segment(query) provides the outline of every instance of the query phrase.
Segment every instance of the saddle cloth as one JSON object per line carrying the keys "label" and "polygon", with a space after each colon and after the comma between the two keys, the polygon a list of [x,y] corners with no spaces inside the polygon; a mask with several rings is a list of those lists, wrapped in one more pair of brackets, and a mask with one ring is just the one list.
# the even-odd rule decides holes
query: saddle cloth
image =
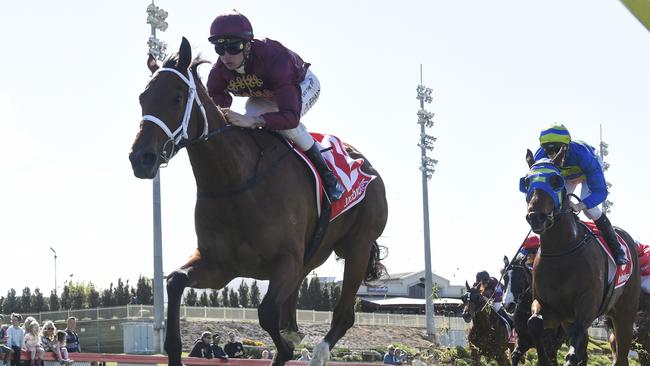
{"label": "saddle cloth", "polygon": [[639,258],[639,270],[641,278],[641,288],[644,293],[650,294],[650,246],[639,243],[641,242],[636,242],[637,246],[637,251]]}
{"label": "saddle cloth", "polygon": [[[343,144],[339,138],[331,135],[316,133],[310,133],[314,140],[322,146],[323,150],[328,150],[321,153],[324,159],[339,181],[345,189],[345,191],[340,200],[332,203],[330,217],[330,222],[363,200],[365,196],[367,185],[377,177],[361,171],[361,167],[364,163],[363,159],[353,159],[347,153]],[[316,197],[318,213],[320,216],[321,210],[321,203],[324,198],[323,187],[321,178],[311,161],[306,156],[303,152],[298,149],[293,149],[306,163],[314,175],[316,187]]]}
{"label": "saddle cloth", "polygon": [[597,238],[600,245],[607,255],[608,259],[608,283],[612,283],[614,281],[615,285],[615,289],[625,285],[632,273],[633,265],[631,254],[628,247],[623,239],[618,234],[616,235],[620,246],[622,247],[628,261],[625,266],[618,266],[616,265],[612,256],[611,251],[599,231],[594,222],[588,221],[582,221],[594,234]]}

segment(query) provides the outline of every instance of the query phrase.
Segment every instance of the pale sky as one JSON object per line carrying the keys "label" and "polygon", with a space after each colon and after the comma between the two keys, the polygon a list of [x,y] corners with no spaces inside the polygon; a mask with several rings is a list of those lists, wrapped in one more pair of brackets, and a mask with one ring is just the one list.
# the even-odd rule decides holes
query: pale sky
{"label": "pale sky", "polygon": [[[175,52],[183,35],[209,59],[217,59],[207,40],[210,23],[217,14],[235,8],[251,19],[256,36],[276,39],[302,56],[321,80],[321,98],[302,121],[312,131],[335,134],[360,149],[380,172],[388,189],[389,221],[380,243],[390,249],[385,263],[391,273],[423,269],[423,233],[416,94],[420,63],[424,69],[424,84],[433,89],[434,102],[426,108],[434,113],[436,123],[429,133],[439,138],[431,155],[440,162],[429,186],[433,272],[459,285],[483,268],[496,274],[504,254],[512,256],[528,231],[524,196],[518,192],[518,180],[526,171],[525,148],[537,148],[539,131],[554,121],[566,124],[574,138],[598,145],[600,123],[610,148],[608,179],[613,185],[610,198],[615,203],[610,219],[643,242],[650,243],[647,214],[649,171],[644,157],[650,136],[648,98],[650,79],[650,33],[616,0],[522,2],[513,0],[493,2],[459,1],[328,1],[324,2],[272,1],[159,1],[155,3],[169,12],[169,29],[157,35]],[[50,246],[58,250],[58,286],[73,273],[75,281],[92,281],[102,289],[119,277],[133,281],[141,274],[149,277],[153,273],[151,182],[134,178],[127,156],[142,116],[137,97],[150,78],[145,64],[150,27],[145,23],[148,1],[117,1],[52,1],[5,2],[0,18],[3,51],[0,60],[0,128],[3,138],[0,178],[0,243],[3,255],[0,295],[4,296],[9,288],[38,287],[47,294],[52,290],[54,269]],[[163,257],[165,274],[182,264],[196,246],[193,222],[195,184],[185,152],[181,152],[162,173]],[[342,276],[342,265],[331,260],[316,271],[321,276]],[[200,71],[206,77],[209,66]]]}

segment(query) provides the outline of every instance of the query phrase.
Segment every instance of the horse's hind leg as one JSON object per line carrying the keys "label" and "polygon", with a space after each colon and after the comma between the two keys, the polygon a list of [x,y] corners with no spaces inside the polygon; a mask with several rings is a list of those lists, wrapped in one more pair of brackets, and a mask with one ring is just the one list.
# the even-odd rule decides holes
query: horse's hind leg
{"label": "horse's hind leg", "polygon": [[615,360],[613,364],[615,366],[628,366],[628,355],[631,345],[633,334],[633,323],[636,316],[636,311],[630,311],[626,313],[623,311],[619,311],[618,306],[617,309],[616,316],[613,320],[615,339]]}
{"label": "horse's hind leg", "polygon": [[321,343],[315,347],[311,365],[324,365],[329,357],[329,352],[340,338],[344,336],[346,332],[354,323],[354,305],[357,291],[366,274],[371,247],[373,240],[345,240],[348,242],[356,244],[357,246],[346,252],[345,259],[344,274],[340,299],[333,312],[330,330],[326,335]]}
{"label": "horse's hind leg", "polygon": [[280,318],[280,327],[282,336],[291,341],[296,345],[301,343],[302,339],[304,338],[304,334],[300,333],[298,327],[296,317],[296,313],[297,301],[299,293],[299,286],[297,286],[293,294],[287,299],[282,307],[282,314]]}
{"label": "horse's hind leg", "polygon": [[290,323],[287,317],[287,310],[282,308],[294,293],[301,280],[301,269],[297,260],[292,255],[287,255],[278,261],[277,266],[277,270],[271,276],[267,292],[262,302],[258,308],[258,316],[260,325],[271,337],[277,349],[276,356],[273,363],[274,366],[282,366],[287,361],[291,360],[293,356],[294,345],[281,335],[281,325],[285,325]]}
{"label": "horse's hind leg", "polygon": [[182,344],[180,336],[180,318],[179,313],[181,300],[183,292],[186,287],[203,288],[212,288],[217,289],[225,286],[232,278],[226,275],[217,269],[211,268],[202,261],[197,251],[187,264],[171,273],[167,278],[168,309],[166,334],[164,348],[168,355],[168,362],[169,366],[182,366],[181,358]]}

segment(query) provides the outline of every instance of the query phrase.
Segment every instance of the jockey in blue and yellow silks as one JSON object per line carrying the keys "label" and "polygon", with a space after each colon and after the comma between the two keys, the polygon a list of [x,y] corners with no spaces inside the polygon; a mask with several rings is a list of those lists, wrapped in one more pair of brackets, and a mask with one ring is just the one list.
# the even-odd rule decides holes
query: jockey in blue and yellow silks
{"label": "jockey in blue and yellow silks", "polygon": [[573,141],[566,126],[555,124],[543,130],[540,135],[540,147],[535,155],[535,161],[544,158],[553,159],[564,145],[567,145],[564,162],[560,168],[565,181],[566,193],[572,193],[578,184],[581,184],[580,202],[576,204],[569,200],[569,204],[574,211],[579,212],[583,211],[588,218],[594,221],[603,237],[612,251],[615,262],[619,265],[626,264],[625,254],[619,244],[614,230],[611,223],[599,206],[606,200],[608,193],[601,162],[595,148],[582,141]]}

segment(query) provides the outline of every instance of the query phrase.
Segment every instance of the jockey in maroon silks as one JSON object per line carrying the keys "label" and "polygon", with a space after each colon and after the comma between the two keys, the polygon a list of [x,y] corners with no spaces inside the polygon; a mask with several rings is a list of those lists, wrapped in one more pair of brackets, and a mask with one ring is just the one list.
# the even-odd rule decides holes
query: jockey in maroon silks
{"label": "jockey in maroon silks", "polygon": [[483,289],[483,296],[492,297],[492,306],[496,313],[506,321],[510,326],[511,332],[514,328],[514,324],[512,320],[505,310],[502,304],[504,289],[502,284],[495,278],[490,276],[487,271],[481,271],[476,274],[476,283],[480,285]]}
{"label": "jockey in maroon silks", "polygon": [[[207,82],[208,93],[215,103],[223,108],[225,117],[230,124],[245,128],[262,128],[275,131],[294,142],[314,164],[322,179],[326,192],[331,202],[339,200],[345,190],[325,162],[321,154],[321,146],[316,143],[300,120],[319,98],[320,86],[318,79],[309,69],[310,64],[303,61],[299,56],[278,42],[270,39],[254,39],[251,23],[245,16],[235,11],[227,13],[217,16],[211,25],[209,41],[214,45],[219,58],[211,70]],[[248,97],[243,115],[229,109],[232,103],[232,95],[237,96]]]}

